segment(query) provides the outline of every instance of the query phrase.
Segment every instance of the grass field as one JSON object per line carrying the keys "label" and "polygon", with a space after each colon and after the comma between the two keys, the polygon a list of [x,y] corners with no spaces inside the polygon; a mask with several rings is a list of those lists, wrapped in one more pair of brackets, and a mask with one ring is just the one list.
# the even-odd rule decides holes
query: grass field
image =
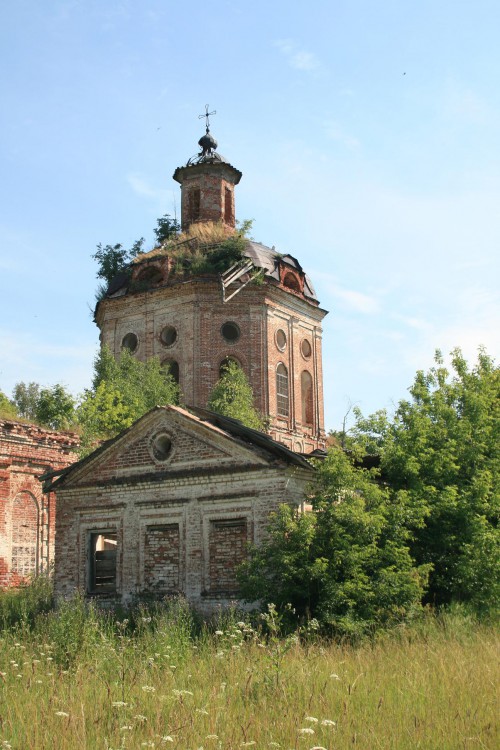
{"label": "grass field", "polygon": [[17,624],[8,625],[4,607],[4,628],[0,635],[0,747],[17,750],[87,748],[177,748],[181,750],[255,748],[277,748],[306,750],[434,748],[438,750],[500,747],[497,720],[498,674],[499,634],[493,625],[480,624],[460,613],[426,618],[355,646],[328,642],[314,637],[279,637],[272,621],[266,634],[233,616],[222,617],[211,629],[195,624],[190,613],[181,603],[136,613],[133,621],[119,623],[86,607],[77,599],[55,614],[50,611],[34,620],[25,613]]}

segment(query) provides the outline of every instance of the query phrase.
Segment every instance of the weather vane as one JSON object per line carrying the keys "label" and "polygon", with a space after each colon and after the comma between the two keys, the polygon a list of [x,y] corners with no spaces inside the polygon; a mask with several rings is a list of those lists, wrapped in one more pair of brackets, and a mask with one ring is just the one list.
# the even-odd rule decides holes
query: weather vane
{"label": "weather vane", "polygon": [[198,115],[199,119],[206,118],[206,132],[208,135],[209,131],[209,117],[216,114],[216,111],[209,112],[209,106],[207,103],[205,106],[205,114]]}

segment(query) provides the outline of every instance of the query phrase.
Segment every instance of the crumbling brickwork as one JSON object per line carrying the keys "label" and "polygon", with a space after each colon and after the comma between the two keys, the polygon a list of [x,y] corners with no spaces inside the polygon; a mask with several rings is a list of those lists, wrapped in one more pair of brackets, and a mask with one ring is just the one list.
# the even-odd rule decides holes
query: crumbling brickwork
{"label": "crumbling brickwork", "polygon": [[71,433],[62,433],[44,429],[35,425],[9,420],[0,420],[0,587],[17,585],[33,573],[47,571],[53,559],[55,523],[55,497],[52,493],[44,496],[38,477],[48,471],[62,469],[77,459],[74,451],[78,446],[78,437]]}
{"label": "crumbling brickwork", "polygon": [[[58,504],[55,561],[55,585],[58,596],[69,596],[77,588],[102,601],[113,600],[128,604],[140,595],[170,595],[181,592],[199,611],[208,612],[233,599],[237,591],[236,567],[246,554],[248,541],[258,544],[265,534],[270,512],[285,501],[297,507],[304,503],[305,489],[312,479],[313,469],[307,462],[264,436],[254,443],[255,433],[242,427],[242,438],[225,431],[207,418],[198,417],[178,407],[157,407],[137,422],[125,433],[74,466],[54,484]],[[117,546],[112,556],[114,591],[98,589],[95,585],[95,572],[101,561],[95,559],[95,540],[97,535]],[[155,459],[155,439],[166,434],[170,436],[173,448],[164,460]]]}

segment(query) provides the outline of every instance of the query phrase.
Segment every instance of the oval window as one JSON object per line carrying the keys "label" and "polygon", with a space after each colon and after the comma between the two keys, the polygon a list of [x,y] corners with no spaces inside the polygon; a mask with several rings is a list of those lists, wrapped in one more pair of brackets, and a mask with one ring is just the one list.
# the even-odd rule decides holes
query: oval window
{"label": "oval window", "polygon": [[310,343],[308,339],[303,339],[301,343],[301,352],[303,356],[305,359],[309,359],[311,356],[312,352],[312,348]]}
{"label": "oval window", "polygon": [[132,353],[136,351],[138,346],[138,338],[135,333],[129,332],[123,337],[122,342],[122,349],[127,349]]}
{"label": "oval window", "polygon": [[275,337],[276,344],[279,350],[283,352],[286,347],[287,341],[286,333],[281,329],[278,329],[278,330]]}
{"label": "oval window", "polygon": [[160,434],[155,437],[153,441],[152,448],[153,453],[154,457],[157,461],[165,461],[169,456],[171,452],[172,448],[172,442],[169,436],[165,434]]}
{"label": "oval window", "polygon": [[175,327],[168,325],[163,328],[161,332],[160,337],[161,341],[164,346],[169,347],[173,346],[177,339],[177,331]]}
{"label": "oval window", "polygon": [[233,343],[239,339],[240,335],[240,330],[237,324],[233,322],[227,322],[222,325],[221,330],[221,334],[224,339],[228,342]]}

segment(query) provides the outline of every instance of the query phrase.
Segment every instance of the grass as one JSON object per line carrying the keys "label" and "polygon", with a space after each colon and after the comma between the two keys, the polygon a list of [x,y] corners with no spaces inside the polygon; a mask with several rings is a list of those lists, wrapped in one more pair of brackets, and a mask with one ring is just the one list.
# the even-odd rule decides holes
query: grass
{"label": "grass", "polygon": [[238,619],[235,613],[224,614],[210,628],[197,620],[182,601],[138,610],[118,619],[98,612],[77,597],[54,613],[41,602],[37,616],[25,617],[5,628],[0,636],[0,747],[18,749],[129,748],[228,749],[248,747],[292,750],[362,748],[366,750],[420,748],[446,750],[498,747],[498,728],[495,724],[495,707],[498,703],[498,632],[492,624],[481,624],[459,612],[427,617],[356,646],[327,642],[313,635],[280,637],[273,628],[264,631]]}

